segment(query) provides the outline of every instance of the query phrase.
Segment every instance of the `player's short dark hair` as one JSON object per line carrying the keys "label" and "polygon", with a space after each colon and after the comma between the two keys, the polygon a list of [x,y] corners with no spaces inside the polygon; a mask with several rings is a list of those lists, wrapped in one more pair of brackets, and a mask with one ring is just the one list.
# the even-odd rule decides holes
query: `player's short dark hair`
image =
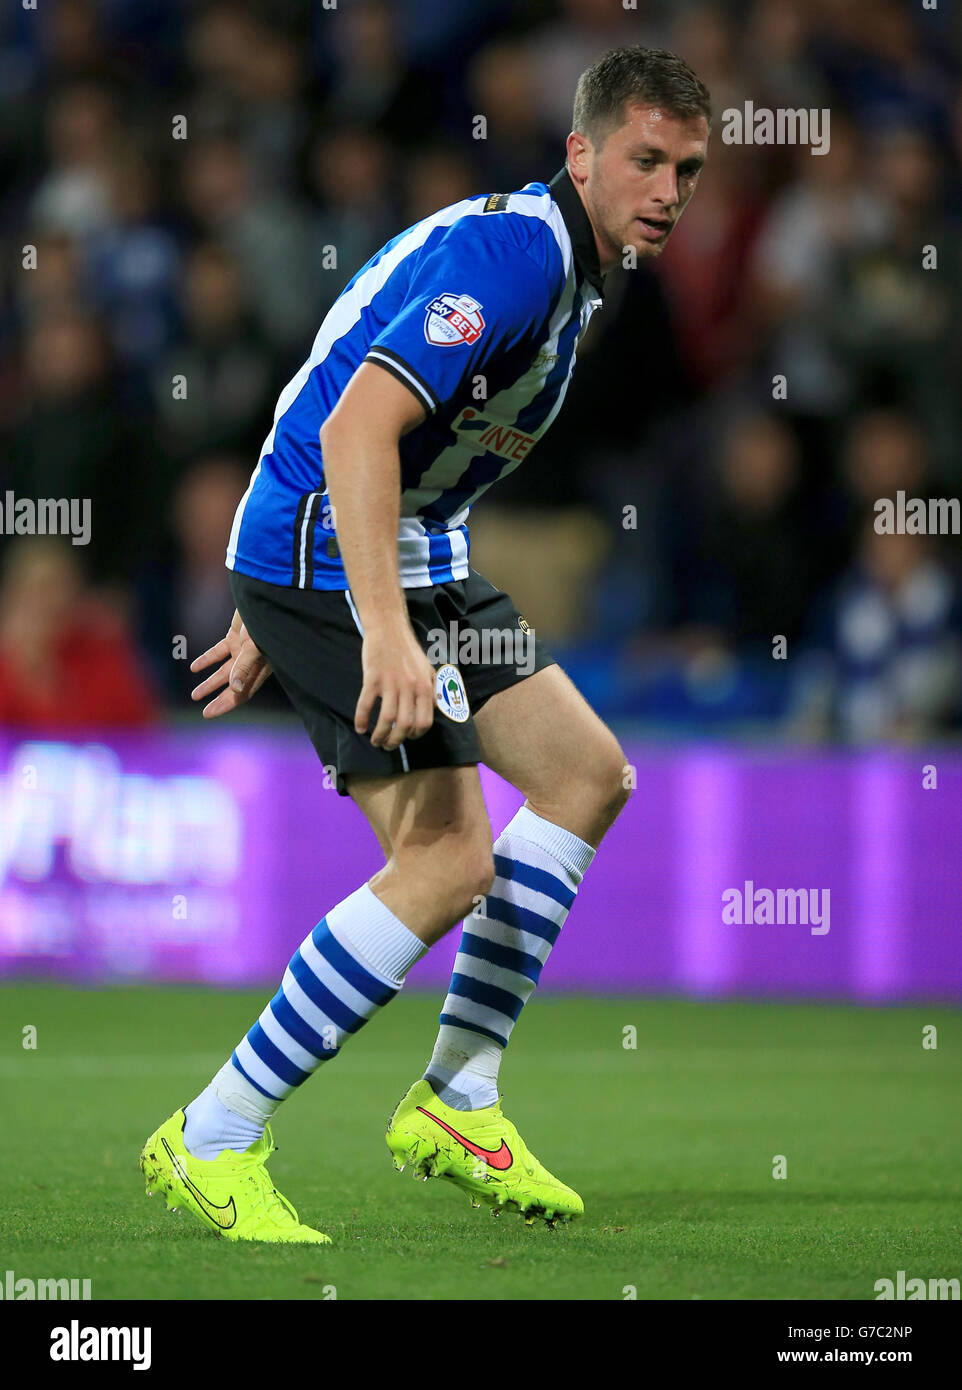
{"label": "player's short dark hair", "polygon": [[607,51],[580,76],[574,102],[573,129],[587,138],[598,149],[611,132],[623,123],[625,106],[628,101],[651,103],[682,119],[704,116],[711,126],[711,101],[708,89],[683,59],[667,50],[645,48],[639,44]]}

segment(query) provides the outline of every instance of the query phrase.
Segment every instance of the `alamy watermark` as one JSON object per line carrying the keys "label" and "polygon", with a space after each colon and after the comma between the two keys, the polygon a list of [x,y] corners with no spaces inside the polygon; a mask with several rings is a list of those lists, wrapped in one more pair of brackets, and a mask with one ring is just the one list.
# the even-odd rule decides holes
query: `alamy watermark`
{"label": "alamy watermark", "polygon": [[727,925],[757,924],[762,925],[810,925],[811,935],[824,935],[830,931],[830,889],[780,888],[776,890],[755,887],[752,880],[744,882],[744,888],[727,888],[722,893],[722,922]]}
{"label": "alamy watermark", "polygon": [[826,108],[776,108],[756,107],[752,101],[746,101],[743,109],[727,107],[722,116],[722,140],[724,144],[755,145],[809,145],[812,156],[825,156],[830,150],[830,110]]}
{"label": "alamy watermark", "polygon": [[56,1361],[115,1361],[130,1362],[134,1370],[148,1370],[151,1365],[152,1327],[112,1326],[108,1327],[82,1326],[76,1318],[66,1326],[54,1327],[51,1331],[50,1359]]}
{"label": "alamy watermark", "polygon": [[9,1301],[32,1301],[61,1300],[74,1301],[91,1299],[91,1278],[47,1278],[35,1279],[27,1277],[17,1277],[13,1270],[8,1269],[0,1286],[0,1298]]}
{"label": "alamy watermark", "polygon": [[530,675],[534,670],[536,658],[534,631],[522,618],[517,628],[461,627],[454,621],[446,628],[431,629],[427,635],[426,655],[432,664],[479,665],[512,665],[519,675]]}
{"label": "alamy watermark", "polygon": [[904,1300],[908,1301],[927,1300],[960,1300],[960,1280],[956,1278],[936,1278],[932,1277],[927,1280],[918,1277],[906,1278],[906,1271],[900,1269],[896,1273],[896,1279],[883,1278],[877,1279],[873,1285],[877,1300]]}
{"label": "alamy watermark", "polygon": [[897,490],[895,498],[879,498],[874,504],[874,528],[877,534],[942,535],[958,535],[960,531],[960,503],[958,498],[906,498],[905,490]]}
{"label": "alamy watermark", "polygon": [[70,536],[73,545],[88,545],[90,540],[91,520],[91,498],[35,498],[16,497],[12,490],[7,489],[0,503],[0,535],[49,535]]}

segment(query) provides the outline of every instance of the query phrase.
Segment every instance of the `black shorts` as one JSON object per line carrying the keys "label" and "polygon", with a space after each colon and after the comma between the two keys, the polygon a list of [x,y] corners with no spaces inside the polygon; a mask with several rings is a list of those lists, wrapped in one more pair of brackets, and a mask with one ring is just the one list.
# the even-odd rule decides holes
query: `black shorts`
{"label": "black shorts", "polygon": [[492,696],[555,662],[508,597],[472,568],[467,579],[404,590],[411,625],[436,670],[435,719],[423,737],[407,741],[393,751],[373,747],[370,740],[381,706],[376,700],[366,735],[356,734],[353,715],[362,689],[362,635],[349,590],[316,590],[277,586],[231,570],[230,581],[235,603],[251,637],[266,658],[307,729],[313,745],[340,795],[348,795],[345,779],[353,774],[384,776],[428,768],[477,764],[481,756],[473,716]]}

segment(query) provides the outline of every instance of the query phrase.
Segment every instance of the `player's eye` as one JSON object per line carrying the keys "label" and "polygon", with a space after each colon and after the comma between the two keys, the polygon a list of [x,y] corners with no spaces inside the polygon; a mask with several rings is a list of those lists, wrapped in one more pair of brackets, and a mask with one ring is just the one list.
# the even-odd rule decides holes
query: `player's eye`
{"label": "player's eye", "polygon": [[643,169],[653,169],[655,161],[652,157],[638,157],[637,162]]}

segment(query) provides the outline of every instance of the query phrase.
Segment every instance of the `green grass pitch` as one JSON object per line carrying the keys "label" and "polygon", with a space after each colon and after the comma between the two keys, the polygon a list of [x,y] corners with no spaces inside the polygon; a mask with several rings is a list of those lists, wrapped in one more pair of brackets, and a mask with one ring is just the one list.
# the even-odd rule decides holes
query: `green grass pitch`
{"label": "green grass pitch", "polygon": [[[306,1221],[333,1236],[333,1247],[276,1248],[227,1243],[145,1195],[136,1158],[154,1127],[202,1087],[261,1008],[266,994],[183,988],[73,990],[39,984],[0,988],[0,1086],[7,1155],[0,1192],[0,1275],[91,1278],[93,1298],[192,1299],[323,1298],[332,1285],[338,1299],[622,1299],[632,1287],[638,1299],[872,1299],[879,1277],[961,1277],[962,1020],[953,1010],[542,996],[526,1010],[503,1066],[505,1105],[534,1152],[585,1197],[586,1218],[570,1230],[527,1229],[517,1216],[474,1210],[452,1185],[395,1173],[383,1139],[386,1117],[420,1071],[433,1043],[439,998],[404,994],[282,1108],[275,1130],[274,1180]],[[922,1049],[923,1025],[938,1026],[938,1049]],[[775,1155],[787,1159],[787,1179],[772,1178]],[[37,1028],[36,1050],[21,1046],[25,1026]],[[637,1028],[637,1048],[622,1046],[627,1026]]]}

